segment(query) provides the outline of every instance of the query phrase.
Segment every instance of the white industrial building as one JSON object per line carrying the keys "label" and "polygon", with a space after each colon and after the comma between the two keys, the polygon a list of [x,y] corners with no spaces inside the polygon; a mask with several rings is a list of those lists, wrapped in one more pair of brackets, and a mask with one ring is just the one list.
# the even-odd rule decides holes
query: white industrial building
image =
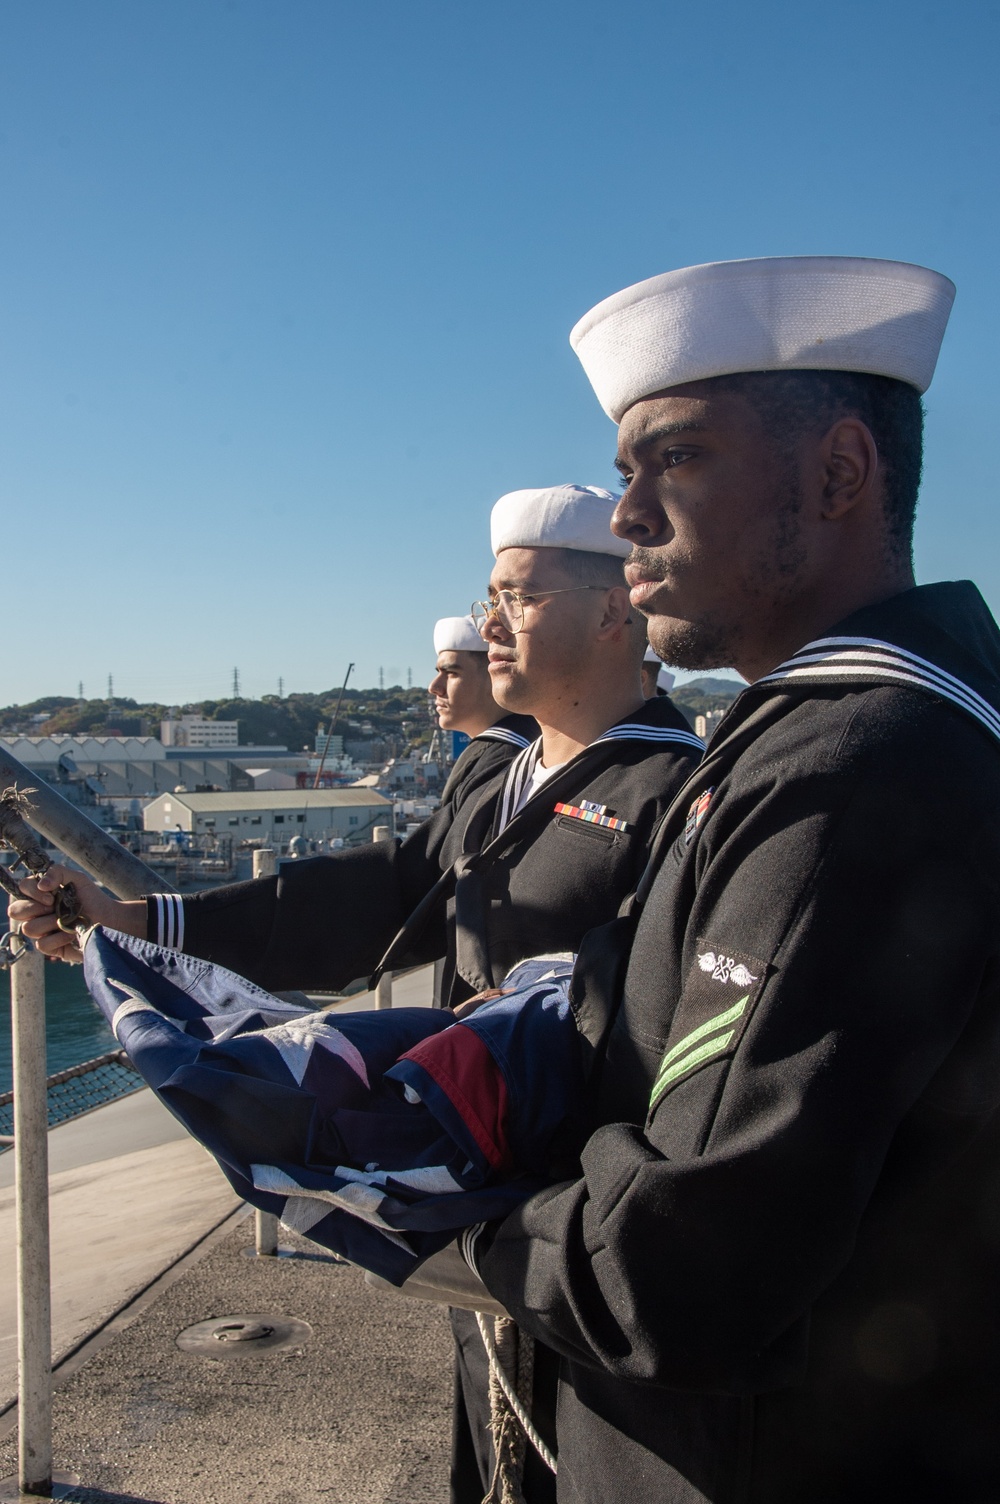
{"label": "white industrial building", "polygon": [[136,760],[146,762],[166,758],[164,746],[159,739],[149,736],[97,736],[86,734],[75,735],[63,733],[37,737],[18,735],[0,737],[0,745],[25,765],[58,764],[61,758],[68,757],[75,763],[119,762]]}
{"label": "white industrial building", "polygon": [[161,721],[161,739],[165,747],[177,747],[205,749],[234,748],[238,746],[238,721],[215,720],[195,714],[180,714]]}
{"label": "white industrial building", "polygon": [[196,793],[181,792],[165,793],[150,802],[143,812],[144,830],[158,832],[184,832],[192,836],[229,835],[235,842],[252,841],[281,848],[296,836],[323,842],[339,839],[351,842],[371,841],[375,825],[393,825],[392,802],[368,789],[334,789]]}
{"label": "white industrial building", "polygon": [[295,773],[286,771],[282,768],[260,767],[245,767],[243,770],[252,790],[261,791],[290,790],[300,787]]}

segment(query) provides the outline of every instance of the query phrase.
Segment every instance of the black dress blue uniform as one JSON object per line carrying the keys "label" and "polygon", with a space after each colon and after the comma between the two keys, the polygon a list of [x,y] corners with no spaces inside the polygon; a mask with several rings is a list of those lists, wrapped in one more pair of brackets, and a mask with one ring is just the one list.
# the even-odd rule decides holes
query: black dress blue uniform
{"label": "black dress blue uniform", "polygon": [[[614,915],[644,871],[658,822],[704,749],[669,697],[646,702],[555,773],[517,814],[512,811],[539,749],[536,742],[490,777],[479,778],[476,767],[458,783],[449,801],[405,841],[373,844],[288,866],[279,876],[184,897],[162,895],[149,898],[149,938],[219,962],[272,990],[338,988],[382,963],[389,967],[444,958],[443,999],[453,1004],[501,981],[512,966],[529,955],[576,950],[586,932]],[[452,1315],[458,1349],[453,1491],[457,1504],[479,1504],[492,1467],[489,1437],[486,1357],[474,1317],[460,1310]],[[536,1420],[552,1440],[556,1358],[536,1348]],[[552,1497],[551,1476],[533,1453],[528,1456],[525,1492],[534,1504]],[[583,817],[583,801],[604,812],[603,823]]]}
{"label": "black dress blue uniform", "polygon": [[[551,951],[575,951],[586,931],[615,913],[642,873],[656,824],[702,751],[702,744],[669,698],[646,702],[559,769],[515,814],[510,796],[536,758],[540,743],[533,743],[491,778],[464,778],[450,800],[404,841],[370,844],[286,865],[276,877],[234,884],[184,897],[150,896],[148,937],[164,944],[182,932],[184,950],[227,966],[270,990],[338,989],[381,964],[394,967],[446,958],[448,977],[445,998],[452,1005],[500,981],[519,959]],[[581,800],[607,812],[604,825],[583,818]]]}
{"label": "black dress blue uniform", "polygon": [[585,940],[574,982],[579,1021],[594,1050],[594,1127],[576,1178],[542,1193],[479,1237],[475,1262],[488,1287],[523,1327],[561,1354],[558,1498],[564,1504],[646,1499],[662,1504],[886,1504],[980,1504],[1000,1498],[1000,722],[1000,634],[977,591],[967,583],[918,587],[848,618],[739,696],[660,828],[651,866],[628,913]]}
{"label": "black dress blue uniform", "polygon": [[504,716],[469,741],[453,764],[441,793],[441,804],[447,804],[460,786],[473,779],[472,787],[501,770],[520,752],[539,736],[539,727],[532,717],[513,713]]}

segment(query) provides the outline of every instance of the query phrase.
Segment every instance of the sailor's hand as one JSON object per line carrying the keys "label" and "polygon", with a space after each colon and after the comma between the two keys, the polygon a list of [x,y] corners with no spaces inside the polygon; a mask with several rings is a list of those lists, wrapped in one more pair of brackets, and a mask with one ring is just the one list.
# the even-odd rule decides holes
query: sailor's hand
{"label": "sailor's hand", "polygon": [[18,878],[18,884],[24,897],[9,903],[8,914],[11,921],[19,924],[23,933],[35,942],[38,950],[48,957],[76,964],[82,962],[82,953],[75,934],[59,929],[55,911],[55,894],[57,889],[72,882],[80,901],[83,920],[88,924],[100,923],[115,928],[123,928],[120,911],[136,907],[122,904],[103,891],[93,880],[81,872],[54,864],[41,876]]}
{"label": "sailor's hand", "polygon": [[459,1019],[469,1016],[485,1003],[507,995],[502,988],[491,988],[473,996],[454,1008],[453,1012],[455,1017]]}

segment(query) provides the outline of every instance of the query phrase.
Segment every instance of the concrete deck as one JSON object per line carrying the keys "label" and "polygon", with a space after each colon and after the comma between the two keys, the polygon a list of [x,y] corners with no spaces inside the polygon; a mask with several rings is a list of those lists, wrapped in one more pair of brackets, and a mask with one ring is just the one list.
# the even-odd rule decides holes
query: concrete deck
{"label": "concrete deck", "polygon": [[[57,1360],[240,1205],[215,1163],[183,1130],[150,1092],[145,1090],[50,1131],[50,1222],[54,1356]],[[16,1395],[16,1270],[14,1225],[13,1154],[0,1158],[0,1173],[6,1183],[0,1190],[0,1407]],[[129,1153],[121,1153],[123,1145],[135,1145]]]}
{"label": "concrete deck", "polygon": [[[358,1270],[331,1262],[306,1240],[282,1233],[299,1257],[261,1260],[245,1257],[253,1222],[232,1223],[236,1200],[216,1166],[145,1090],[50,1132],[55,1359],[97,1332],[55,1377],[55,1467],[80,1475],[83,1487],[68,1496],[93,1503],[133,1500],[156,1504],[428,1504],[446,1499],[451,1344],[444,1310],[366,1287]],[[310,1323],[314,1333],[299,1350],[214,1359],[180,1352],[173,1341],[182,1328],[210,1318],[247,1313],[295,1316]],[[12,1156],[0,1158],[0,1406],[16,1389]],[[430,967],[397,980],[393,996],[396,1006],[426,1006],[430,999]],[[0,1479],[16,1470],[16,1437],[10,1433],[0,1445]],[[353,1009],[375,1005],[370,994],[340,1004]],[[114,1312],[136,1294],[139,1298],[109,1323]],[[0,1434],[13,1423],[14,1413],[0,1419]]]}
{"label": "concrete deck", "polygon": [[[243,1255],[253,1231],[249,1217],[175,1281],[129,1325],[98,1350],[55,1394],[55,1466],[80,1477],[82,1488],[69,1496],[93,1504],[140,1500],[145,1504],[445,1504],[452,1349],[444,1310],[366,1287],[359,1270],[316,1258],[249,1259]],[[311,1324],[312,1334],[299,1349],[218,1359],[181,1352],[175,1336],[198,1321],[238,1314],[294,1316]],[[16,1470],[16,1444],[13,1436],[0,1443],[0,1477]],[[288,1234],[282,1240],[310,1253],[315,1246]]]}

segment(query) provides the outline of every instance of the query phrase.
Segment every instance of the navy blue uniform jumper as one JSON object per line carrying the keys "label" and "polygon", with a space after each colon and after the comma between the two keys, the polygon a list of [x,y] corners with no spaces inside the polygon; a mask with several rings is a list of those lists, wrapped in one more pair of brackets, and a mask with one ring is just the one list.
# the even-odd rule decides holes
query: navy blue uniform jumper
{"label": "navy blue uniform jumper", "polygon": [[558,1497],[562,1504],[655,1500],[657,1504],[985,1504],[1000,1496],[1000,634],[977,590],[966,582],[919,587],[855,615],[738,697],[661,828],[651,870],[626,915],[585,940],[573,984],[579,1023],[594,1049],[595,1123],[577,1178],[540,1193],[482,1235],[476,1260],[486,1284],[523,1327],[561,1354]]}

